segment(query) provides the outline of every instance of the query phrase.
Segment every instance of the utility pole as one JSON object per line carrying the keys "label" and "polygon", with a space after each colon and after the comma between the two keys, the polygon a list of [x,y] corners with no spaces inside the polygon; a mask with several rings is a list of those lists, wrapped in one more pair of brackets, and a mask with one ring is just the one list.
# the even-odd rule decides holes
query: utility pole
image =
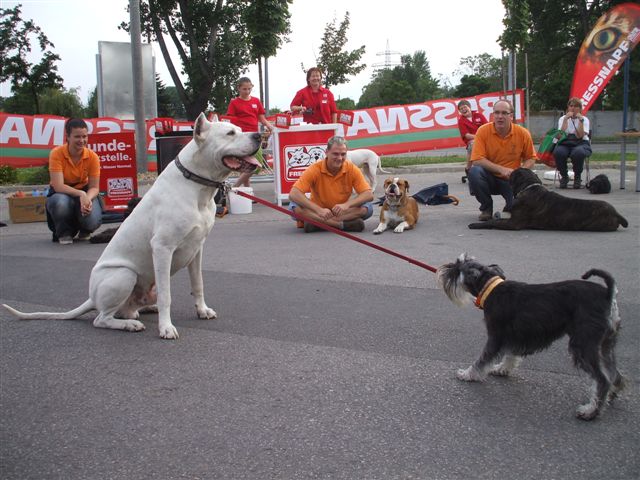
{"label": "utility pole", "polygon": [[129,0],[130,20],[131,56],[133,88],[136,149],[136,158],[137,172],[142,173],[147,172],[147,155],[146,128],[144,106],[143,72],[142,61],[141,31],[140,20],[140,5],[139,0]]}

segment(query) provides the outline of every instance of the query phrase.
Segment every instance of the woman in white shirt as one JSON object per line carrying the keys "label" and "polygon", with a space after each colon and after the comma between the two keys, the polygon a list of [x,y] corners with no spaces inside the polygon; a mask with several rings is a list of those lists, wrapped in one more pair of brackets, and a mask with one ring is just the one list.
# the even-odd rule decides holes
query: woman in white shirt
{"label": "woman in white shirt", "polygon": [[573,97],[568,100],[567,113],[558,120],[558,128],[566,132],[567,138],[558,144],[553,151],[557,169],[560,175],[560,189],[566,189],[569,181],[567,163],[567,158],[571,159],[574,175],[573,189],[577,189],[581,188],[582,181],[581,176],[583,169],[585,158],[591,155],[592,152],[589,139],[590,127],[589,119],[581,114],[582,108],[582,102],[578,97]]}

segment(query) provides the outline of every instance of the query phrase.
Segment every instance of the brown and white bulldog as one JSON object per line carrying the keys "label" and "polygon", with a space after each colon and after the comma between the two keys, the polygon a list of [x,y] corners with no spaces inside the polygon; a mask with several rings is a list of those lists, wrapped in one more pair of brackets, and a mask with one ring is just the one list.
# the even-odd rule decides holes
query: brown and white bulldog
{"label": "brown and white bulldog", "polygon": [[412,229],[417,222],[419,215],[418,205],[415,199],[408,195],[409,191],[409,185],[408,181],[397,177],[394,178],[390,177],[385,180],[384,185],[385,197],[380,214],[380,222],[377,228],[372,233],[379,234],[390,228],[394,228],[394,233],[401,233],[406,229]]}

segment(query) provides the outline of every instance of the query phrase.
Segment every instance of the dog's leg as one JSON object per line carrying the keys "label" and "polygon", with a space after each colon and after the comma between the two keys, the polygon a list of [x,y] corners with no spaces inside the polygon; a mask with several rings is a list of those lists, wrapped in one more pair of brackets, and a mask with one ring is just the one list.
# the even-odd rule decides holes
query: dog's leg
{"label": "dog's leg", "polygon": [[395,227],[394,232],[396,233],[400,233],[404,232],[405,229],[410,229],[412,228],[408,222],[406,221],[402,221]]}
{"label": "dog's leg", "polygon": [[386,223],[383,221],[381,221],[377,227],[373,231],[374,234],[380,234],[384,232],[387,228],[387,223]]}
{"label": "dog's leg", "polygon": [[489,338],[482,353],[476,362],[471,366],[466,369],[458,369],[456,376],[459,380],[468,381],[480,381],[484,380],[487,371],[491,363],[499,356],[501,349],[501,343],[495,339]]}
{"label": "dog's leg", "polygon": [[505,354],[501,362],[495,365],[489,370],[489,374],[496,376],[507,376],[511,374],[513,370],[517,368],[522,361],[522,357],[509,354]]}
{"label": "dog's leg", "polygon": [[611,387],[611,383],[605,374],[600,355],[599,346],[593,342],[588,345],[577,345],[578,341],[574,342],[572,337],[569,343],[569,348],[573,356],[575,363],[592,377],[594,381],[591,398],[588,403],[579,406],[576,412],[577,417],[584,420],[591,420],[597,417],[601,409],[605,404]]}
{"label": "dog's leg", "polygon": [[617,331],[611,331],[602,343],[601,349],[603,362],[608,378],[611,383],[611,387],[607,397],[607,403],[611,402],[616,398],[618,393],[624,389],[626,385],[626,381],[617,368],[614,350],[617,336]]}
{"label": "dog's leg", "polygon": [[199,318],[204,319],[214,319],[218,317],[215,311],[207,306],[204,299],[204,292],[201,266],[202,254],[202,248],[200,248],[192,261],[188,266],[192,293],[195,299],[195,304],[197,312]]}
{"label": "dog's leg", "polygon": [[175,339],[179,338],[178,331],[172,323],[170,313],[171,299],[170,275],[172,258],[174,251],[163,245],[162,239],[153,237],[151,241],[151,245],[153,257],[154,270],[157,293],[158,321],[159,334],[161,338],[168,339]]}
{"label": "dog's leg", "polygon": [[99,312],[93,322],[94,327],[123,330],[136,332],[144,330],[145,326],[135,318],[129,318],[123,319],[115,318],[116,313],[123,308],[127,311],[126,304],[136,284],[137,278],[136,273],[127,268],[111,268],[106,271],[100,272],[101,280],[97,280],[91,287],[95,304],[95,308]]}

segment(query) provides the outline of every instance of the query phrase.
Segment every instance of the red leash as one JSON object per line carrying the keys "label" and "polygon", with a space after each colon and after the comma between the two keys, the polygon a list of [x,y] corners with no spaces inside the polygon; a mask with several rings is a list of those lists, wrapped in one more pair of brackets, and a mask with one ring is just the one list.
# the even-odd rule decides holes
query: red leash
{"label": "red leash", "polygon": [[436,274],[437,269],[429,265],[375,244],[328,225],[321,223],[305,217],[294,212],[271,203],[265,200],[242,191],[237,190],[232,192],[257,202],[301,221],[310,223],[318,227],[342,236],[388,254],[402,259],[410,263],[430,271]]}

